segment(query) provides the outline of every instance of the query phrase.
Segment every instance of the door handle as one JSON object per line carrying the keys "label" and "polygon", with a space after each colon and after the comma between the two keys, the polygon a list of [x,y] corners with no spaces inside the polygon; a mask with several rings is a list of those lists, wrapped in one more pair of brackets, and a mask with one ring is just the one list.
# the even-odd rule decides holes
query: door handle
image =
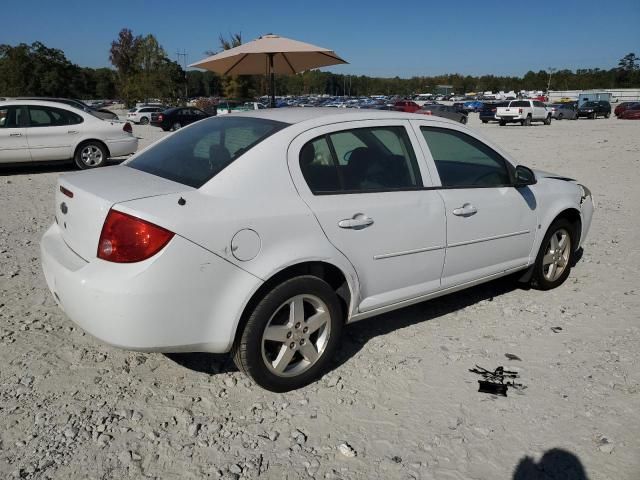
{"label": "door handle", "polygon": [[457,208],[453,210],[453,214],[457,216],[461,216],[466,217],[471,216],[477,213],[477,209],[471,204],[470,203],[466,203],[461,207]]}
{"label": "door handle", "polygon": [[15,137],[21,137],[22,135],[22,133],[10,133],[10,135],[8,136]]}
{"label": "door handle", "polygon": [[70,130],[69,129],[68,134],[76,134],[79,132],[74,130]]}
{"label": "door handle", "polygon": [[363,229],[368,227],[374,223],[373,219],[361,213],[357,213],[351,219],[344,219],[338,222],[338,226],[341,228],[358,230]]}

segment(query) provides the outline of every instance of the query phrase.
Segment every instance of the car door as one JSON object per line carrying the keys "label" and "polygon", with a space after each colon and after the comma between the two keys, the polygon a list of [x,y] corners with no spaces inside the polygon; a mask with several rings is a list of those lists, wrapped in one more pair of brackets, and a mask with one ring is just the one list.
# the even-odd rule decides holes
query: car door
{"label": "car door", "polygon": [[31,156],[28,147],[25,124],[27,123],[27,118],[28,112],[26,107],[18,106],[2,106],[0,109],[0,163],[27,162],[31,160]]}
{"label": "car door", "polygon": [[529,187],[513,188],[513,167],[497,152],[475,137],[456,127],[435,126],[424,123],[414,123],[420,134],[423,146],[430,155],[429,164],[432,174],[441,187],[439,191],[445,203],[447,227],[447,247],[441,287],[446,288],[520,268],[528,264],[537,229],[537,207],[535,198]]}
{"label": "car door", "polygon": [[72,158],[75,139],[80,133],[77,125],[69,125],[69,119],[66,114],[66,110],[52,107],[36,105],[28,105],[29,121],[27,131],[27,140],[33,161],[65,160]]}
{"label": "car door", "polygon": [[431,181],[423,162],[416,157],[416,139],[413,132],[407,130],[408,122],[401,120],[349,122],[316,128],[299,135],[291,144],[288,151],[289,168],[300,195],[313,212],[329,241],[348,258],[356,270],[360,285],[359,310],[363,312],[418,296],[438,289],[444,260],[445,228],[444,204],[437,192],[423,189],[424,185],[431,186]]}

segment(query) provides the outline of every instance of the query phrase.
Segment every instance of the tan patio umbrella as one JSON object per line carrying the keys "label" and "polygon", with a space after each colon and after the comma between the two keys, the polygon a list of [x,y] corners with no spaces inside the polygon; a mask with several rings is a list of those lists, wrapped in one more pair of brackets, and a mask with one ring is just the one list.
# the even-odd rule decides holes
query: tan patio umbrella
{"label": "tan patio umbrella", "polygon": [[331,50],[302,42],[275,35],[269,34],[231,49],[226,50],[190,65],[190,67],[201,68],[215,72],[221,75],[248,75],[270,73],[271,107],[275,106],[275,74],[294,74],[314,68],[332,65],[348,63]]}

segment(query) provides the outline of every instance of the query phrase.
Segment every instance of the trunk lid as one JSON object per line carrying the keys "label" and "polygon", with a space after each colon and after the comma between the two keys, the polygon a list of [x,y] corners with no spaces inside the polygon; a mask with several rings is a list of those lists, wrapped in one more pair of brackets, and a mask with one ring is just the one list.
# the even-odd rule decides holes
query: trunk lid
{"label": "trunk lid", "polygon": [[59,176],[55,194],[55,216],[65,242],[76,254],[88,261],[96,258],[98,243],[104,221],[109,211],[114,204],[126,201],[193,190],[193,188],[125,166],[114,166]]}

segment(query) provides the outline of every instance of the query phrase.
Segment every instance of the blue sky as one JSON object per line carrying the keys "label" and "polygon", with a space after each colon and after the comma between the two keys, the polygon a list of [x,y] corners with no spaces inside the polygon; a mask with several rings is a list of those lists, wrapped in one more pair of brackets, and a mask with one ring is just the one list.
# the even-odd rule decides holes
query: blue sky
{"label": "blue sky", "polygon": [[176,49],[187,50],[189,63],[203,58],[206,50],[217,49],[219,34],[241,32],[245,41],[270,32],[333,49],[351,64],[327,69],[341,73],[404,77],[445,73],[516,75],[549,67],[572,68],[612,68],[622,56],[633,51],[640,56],[640,0],[627,0],[600,2],[593,0],[511,2],[503,1],[381,1],[377,0],[361,1],[272,1],[111,0],[18,0],[8,2],[2,9],[0,25],[0,43],[31,43],[38,40],[51,47],[62,49],[73,63],[89,67],[109,66],[108,55],[110,43],[124,26],[139,34],[153,33],[174,60]]}

